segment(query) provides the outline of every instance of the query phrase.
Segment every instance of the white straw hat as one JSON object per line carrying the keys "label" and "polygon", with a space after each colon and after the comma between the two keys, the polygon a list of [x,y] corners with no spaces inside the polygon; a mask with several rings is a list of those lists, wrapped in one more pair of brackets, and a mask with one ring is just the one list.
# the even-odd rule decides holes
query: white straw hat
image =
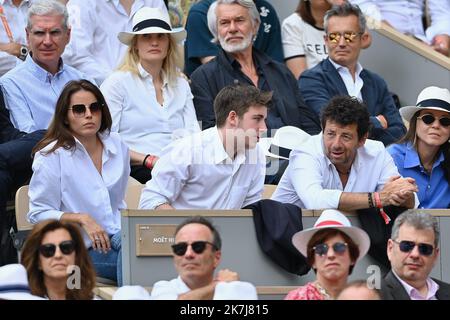
{"label": "white straw hat", "polygon": [[416,106],[407,106],[400,108],[399,112],[404,119],[409,122],[413,116],[416,112],[425,109],[429,109],[443,111],[450,113],[450,91],[447,89],[434,86],[430,86],[422,90],[418,96]]}
{"label": "white straw hat", "polygon": [[277,129],[273,138],[261,138],[259,143],[261,147],[264,151],[266,156],[274,158],[283,159],[289,159],[289,154],[291,150],[297,149],[309,139],[310,135],[302,130],[296,127],[292,126],[285,126]]}
{"label": "white straw hat", "polygon": [[169,15],[165,12],[158,8],[143,7],[136,12],[133,17],[132,32],[119,32],[118,37],[120,41],[126,45],[130,45],[134,36],[140,34],[163,33],[169,33],[178,43],[186,38],[186,31],[182,28],[172,28]]}
{"label": "white straw hat", "polygon": [[348,218],[340,212],[336,210],[328,209],[330,210],[324,210],[321,215],[314,224],[314,227],[297,232],[292,238],[293,245],[307,258],[307,247],[308,243],[314,234],[320,230],[332,228],[341,231],[350,237],[359,249],[359,254],[357,261],[361,259],[368,252],[370,245],[370,239],[367,233],[363,230],[357,227],[352,226]]}

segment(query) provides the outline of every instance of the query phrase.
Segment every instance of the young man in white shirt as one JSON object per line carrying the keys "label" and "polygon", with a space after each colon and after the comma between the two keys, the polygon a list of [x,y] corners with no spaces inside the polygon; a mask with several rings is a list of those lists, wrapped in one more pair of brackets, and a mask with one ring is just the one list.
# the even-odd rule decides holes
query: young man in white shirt
{"label": "young man in white shirt", "polygon": [[224,87],[216,97],[214,104],[217,126],[173,142],[161,152],[161,156],[154,169],[153,178],[147,182],[141,196],[139,209],[239,209],[261,199],[264,184],[265,168],[265,158],[262,150],[257,144],[261,134],[266,130],[267,106],[271,102],[272,93],[264,92],[253,86],[243,86],[237,85]]}
{"label": "young man in white shirt", "polygon": [[215,276],[214,272],[221,260],[221,238],[219,233],[210,221],[200,216],[189,218],[177,227],[175,234],[175,243],[172,247],[174,255],[174,264],[179,276],[169,281],[159,281],[155,283],[151,294],[153,299],[160,300],[217,300],[240,299],[253,300],[257,299],[256,288],[251,284],[247,282],[241,282],[237,273],[227,269],[219,270]]}
{"label": "young man in white shirt", "polygon": [[338,209],[344,211],[351,211],[375,207],[381,208],[390,205],[412,208],[417,207],[418,203],[416,194],[418,190],[413,178],[402,178],[399,174],[393,160],[381,142],[367,139],[370,124],[368,111],[356,98],[344,97],[335,97],[324,110],[321,118],[323,130],[321,134],[314,136],[297,150],[293,150],[290,155],[289,165],[271,199],[286,203],[293,203],[301,208],[310,209]]}

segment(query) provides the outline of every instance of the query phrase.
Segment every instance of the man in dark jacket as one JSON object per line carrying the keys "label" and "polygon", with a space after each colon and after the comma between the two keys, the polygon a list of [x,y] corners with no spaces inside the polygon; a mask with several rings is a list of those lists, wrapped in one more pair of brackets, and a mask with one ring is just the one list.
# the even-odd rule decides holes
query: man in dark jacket
{"label": "man in dark jacket", "polygon": [[313,68],[302,73],[299,82],[300,90],[307,104],[319,115],[321,111],[334,96],[348,95],[356,97],[365,104],[369,113],[372,126],[369,137],[371,139],[380,141],[387,145],[395,142],[405,134],[406,130],[398,110],[384,80],[379,75],[362,68],[358,61],[361,49],[367,47],[370,40],[366,28],[366,21],[360,9],[348,3],[334,7],[325,14],[324,25],[326,34],[325,41],[329,54],[329,58],[324,60]]}
{"label": "man in dark jacket", "polygon": [[[32,162],[31,151],[35,144],[42,138],[45,131],[41,130],[27,134],[16,129],[11,123],[8,110],[6,109],[2,91],[0,89],[0,241],[5,242],[7,230],[11,227],[7,224],[6,211],[6,204],[13,190],[26,182],[31,177],[31,166]],[[0,264],[9,262],[13,261],[0,261]]]}
{"label": "man in dark jacket", "polygon": [[237,83],[255,86],[264,91],[273,91],[272,107],[269,112],[267,120],[268,129],[277,129],[283,126],[289,125],[298,127],[310,134],[317,134],[321,130],[318,117],[306,106],[301,96],[295,79],[289,70],[282,64],[275,61],[264,53],[260,52],[253,47],[253,42],[258,31],[260,23],[260,17],[254,2],[250,0],[237,0],[231,4],[219,0],[212,4],[208,16],[208,25],[215,41],[220,43],[221,48],[218,53],[216,58],[198,68],[191,76],[191,87],[198,120],[202,121],[202,128],[206,129],[215,125],[215,117],[213,107],[213,101],[218,92],[225,86]]}
{"label": "man in dark jacket", "polygon": [[429,276],[437,260],[439,253],[439,225],[436,218],[427,213],[415,211],[402,213],[396,220],[392,228],[391,239],[388,240],[388,247],[387,252],[392,268],[381,283],[382,298],[388,300],[450,300],[450,285],[441,281],[433,279]]}

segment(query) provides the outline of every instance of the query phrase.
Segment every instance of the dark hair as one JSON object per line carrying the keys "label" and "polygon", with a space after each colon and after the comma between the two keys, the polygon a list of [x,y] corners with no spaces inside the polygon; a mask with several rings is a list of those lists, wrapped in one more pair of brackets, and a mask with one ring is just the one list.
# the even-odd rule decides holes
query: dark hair
{"label": "dark hair", "polygon": [[215,246],[214,251],[217,247],[217,251],[221,249],[221,245],[222,243],[220,235],[217,230],[211,222],[207,219],[202,216],[194,216],[187,219],[177,226],[174,236],[176,237],[176,236],[181,229],[185,226],[189,224],[200,224],[205,226],[210,229],[211,232],[213,236],[213,241],[212,241]]}
{"label": "dark hair", "polygon": [[45,220],[35,225],[28,236],[24,244],[21,255],[21,262],[25,267],[27,271],[30,289],[32,294],[43,297],[47,296],[47,290],[44,283],[44,276],[43,272],[39,267],[40,255],[39,248],[45,235],[49,232],[60,229],[63,229],[70,233],[71,238],[75,245],[75,265],[80,268],[81,281],[80,282],[81,286],[80,289],[71,289],[67,288],[66,293],[66,299],[81,300],[91,300],[93,297],[93,290],[96,284],[95,279],[96,276],[94,268],[86,248],[78,226],[72,223],[58,220]]}
{"label": "dark hair", "polygon": [[345,96],[338,96],[331,99],[327,106],[322,110],[321,117],[322,130],[324,130],[327,121],[332,121],[340,125],[347,126],[345,125],[357,124],[358,139],[362,139],[369,131],[370,127],[370,117],[365,105],[356,98]]}
{"label": "dark hair", "polygon": [[112,119],[104,97],[99,88],[87,80],[69,81],[64,87],[57,101],[53,118],[45,135],[41,141],[33,148],[33,154],[42,149],[54,141],[57,143],[45,154],[51,153],[60,147],[69,150],[75,148],[75,140],[67,122],[67,116],[70,105],[70,101],[73,94],[83,90],[90,92],[95,96],[97,100],[102,106],[101,110],[102,114],[101,125],[99,131],[101,133],[111,130],[112,123]]}
{"label": "dark hair", "polygon": [[[309,24],[313,26],[316,26],[317,22],[314,18],[312,14],[311,4],[310,1],[302,0],[300,0],[298,5],[295,11],[302,19],[304,21]],[[331,8],[331,4],[329,7]]]}
{"label": "dark hair", "polygon": [[[314,263],[315,259],[315,252],[313,247],[319,244],[323,243],[330,238],[335,237],[333,236],[341,235],[344,239],[348,246],[351,261],[355,263],[360,253],[359,248],[351,238],[345,233],[337,229],[330,228],[326,228],[317,232],[312,236],[307,245],[307,260],[308,264],[312,267]],[[349,269],[349,274],[353,272],[354,265],[351,265]],[[314,270],[315,274],[316,272],[315,268]]]}
{"label": "dark hair", "polygon": [[[418,152],[417,145],[416,131],[417,125],[417,119],[420,114],[421,110],[418,110],[413,116],[409,122],[409,126],[407,131],[405,135],[397,143],[403,143],[410,142]],[[439,149],[444,155],[444,160],[442,164],[442,168],[444,172],[444,176],[449,184],[450,182],[450,142],[446,141],[445,143],[441,145]]]}
{"label": "dark hair", "polygon": [[223,127],[228,116],[231,111],[235,111],[239,118],[242,118],[244,114],[248,111],[251,106],[264,106],[268,108],[272,98],[272,92],[264,92],[253,86],[241,85],[231,85],[223,88],[217,95],[214,101],[214,108],[216,119],[216,123],[218,127]]}
{"label": "dark hair", "polygon": [[367,27],[366,19],[364,15],[358,5],[349,3],[347,1],[340,5],[333,5],[331,9],[327,11],[324,17],[324,29],[327,34],[328,32],[328,27],[329,19],[334,16],[341,17],[345,17],[353,15],[358,18],[359,32],[365,32]]}

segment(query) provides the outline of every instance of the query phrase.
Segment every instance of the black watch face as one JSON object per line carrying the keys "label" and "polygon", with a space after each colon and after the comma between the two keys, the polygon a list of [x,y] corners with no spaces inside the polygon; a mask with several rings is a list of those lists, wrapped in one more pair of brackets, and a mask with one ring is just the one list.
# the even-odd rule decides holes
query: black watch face
{"label": "black watch face", "polygon": [[27,55],[28,53],[28,49],[26,47],[22,47],[21,50],[21,54],[23,55]]}

